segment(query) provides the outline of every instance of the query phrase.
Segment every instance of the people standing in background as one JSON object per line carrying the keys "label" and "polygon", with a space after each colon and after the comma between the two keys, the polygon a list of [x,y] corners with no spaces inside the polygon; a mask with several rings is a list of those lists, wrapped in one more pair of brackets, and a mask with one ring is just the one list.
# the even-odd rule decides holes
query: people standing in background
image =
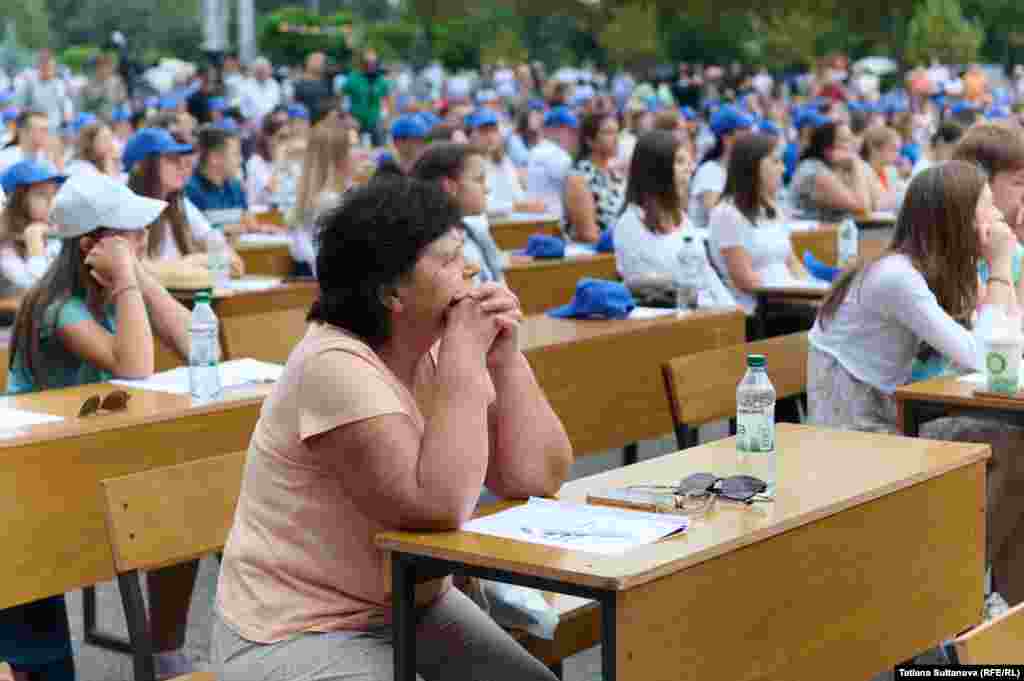
{"label": "people standing in background", "polygon": [[252,63],[252,78],[248,80],[242,90],[240,109],[243,116],[257,126],[262,126],[264,118],[282,103],[282,96],[280,84],[272,77],[272,68],[270,62],[264,57],[258,57]]}
{"label": "people standing in background", "polygon": [[16,95],[16,100],[21,108],[46,113],[50,133],[56,134],[62,125],[71,121],[74,113],[74,108],[65,83],[56,75],[56,64],[51,53],[47,48],[39,51],[36,74],[25,77]]}
{"label": "people standing in background", "polygon": [[203,67],[198,73],[199,88],[187,98],[186,103],[188,113],[200,124],[206,124],[212,122],[210,104],[210,99],[216,96],[217,84],[217,76],[215,68],[211,66]]}
{"label": "people standing in background", "polygon": [[54,157],[53,137],[47,121],[48,117],[45,112],[37,110],[23,110],[16,119],[15,137],[0,153],[0,172],[23,160],[31,160],[42,163],[49,163],[59,168],[57,160],[64,161]]}
{"label": "people standing in background", "polygon": [[277,156],[277,147],[289,134],[286,112],[279,108],[264,116],[259,133],[256,137],[252,153],[245,163],[245,188],[247,199],[251,206],[269,207],[272,202],[272,196],[275,188],[272,182],[274,161]]}
{"label": "people standing in background", "polygon": [[222,67],[221,80],[224,91],[224,95],[229,107],[235,107],[239,105],[246,85],[247,80],[242,70],[238,54],[233,52],[228,52],[224,57]]}
{"label": "people standing in background", "polygon": [[294,83],[294,100],[303,105],[309,113],[311,120],[318,121],[330,107],[332,96],[330,85],[325,77],[326,61],[326,55],[321,52],[315,52],[307,56],[301,78]]}
{"label": "people standing in background", "polygon": [[383,109],[394,110],[390,104],[391,84],[382,72],[376,50],[368,49],[363,52],[359,68],[350,74],[343,88],[343,93],[350,98],[350,111],[359,124],[361,134],[370,134],[373,146],[381,146],[384,142],[381,127]]}
{"label": "people standing in background", "polygon": [[572,155],[578,146],[578,119],[567,107],[562,106],[551,109],[544,117],[544,139],[530,151],[527,172],[527,193],[530,198],[543,201],[549,211],[561,220],[564,214],[564,208],[566,181],[573,163]]}
{"label": "people standing in background", "polygon": [[579,138],[579,151],[566,181],[565,200],[566,217],[565,221],[566,231],[571,239],[587,243],[596,243],[604,232],[613,227],[621,212],[626,190],[626,174],[615,168],[613,163],[618,148],[619,130],[617,115],[612,114],[588,114],[583,118]]}
{"label": "people standing in background", "polygon": [[92,78],[84,85],[79,95],[82,111],[90,112],[109,120],[115,109],[127,101],[127,91],[123,81],[116,71],[113,57],[108,53],[101,53],[96,60],[95,71]]}
{"label": "people standing in background", "polygon": [[387,153],[381,158],[380,171],[401,174],[408,174],[419,157],[428,146],[428,137],[432,128],[420,114],[406,114],[397,118],[391,126],[391,134],[394,154]]}

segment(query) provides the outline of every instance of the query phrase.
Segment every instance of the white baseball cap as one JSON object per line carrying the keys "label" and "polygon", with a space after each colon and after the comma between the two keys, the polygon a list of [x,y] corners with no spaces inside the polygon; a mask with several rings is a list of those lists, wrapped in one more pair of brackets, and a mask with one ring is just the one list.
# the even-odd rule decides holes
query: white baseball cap
{"label": "white baseball cap", "polygon": [[58,189],[50,215],[50,220],[56,227],[56,235],[65,239],[77,237],[101,228],[125,231],[136,231],[144,229],[155,221],[168,205],[165,201],[139,196],[125,185],[106,175],[95,172],[81,172],[72,176]]}

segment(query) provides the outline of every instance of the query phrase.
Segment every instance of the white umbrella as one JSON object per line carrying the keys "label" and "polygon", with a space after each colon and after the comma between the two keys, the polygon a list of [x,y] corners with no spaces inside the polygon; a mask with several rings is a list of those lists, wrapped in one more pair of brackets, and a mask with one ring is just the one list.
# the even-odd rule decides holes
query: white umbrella
{"label": "white umbrella", "polygon": [[893,60],[887,57],[877,56],[872,56],[861,59],[853,65],[854,70],[861,70],[870,72],[876,75],[883,75],[894,72],[898,70],[898,64]]}

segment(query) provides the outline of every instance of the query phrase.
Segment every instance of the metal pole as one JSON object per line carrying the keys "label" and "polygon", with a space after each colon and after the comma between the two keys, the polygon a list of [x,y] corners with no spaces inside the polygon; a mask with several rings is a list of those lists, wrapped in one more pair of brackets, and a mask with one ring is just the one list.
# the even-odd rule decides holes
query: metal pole
{"label": "metal pole", "polygon": [[249,64],[256,58],[255,21],[254,0],[238,0],[238,35],[239,55],[242,63]]}

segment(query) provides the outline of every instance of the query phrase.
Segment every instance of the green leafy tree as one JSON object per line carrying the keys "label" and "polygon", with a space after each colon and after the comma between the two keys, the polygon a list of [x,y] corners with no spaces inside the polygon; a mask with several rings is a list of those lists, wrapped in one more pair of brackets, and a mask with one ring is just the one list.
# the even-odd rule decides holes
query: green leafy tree
{"label": "green leafy tree", "polygon": [[820,16],[814,13],[797,9],[777,10],[762,15],[752,14],[751,21],[754,35],[759,36],[755,44],[755,51],[763,62],[770,66],[781,67],[792,65],[811,66],[819,53],[818,44],[818,36],[831,31],[834,23],[830,18]]}
{"label": "green leafy tree", "polygon": [[50,16],[48,8],[44,0],[11,0],[0,14],[0,31],[5,30],[7,22],[11,23],[15,32],[19,46],[31,48],[40,48],[49,45],[51,37],[49,22]]}
{"label": "green leafy tree", "polygon": [[984,30],[980,24],[965,18],[958,0],[925,0],[910,21],[907,32],[906,58],[911,62],[923,63],[934,57],[945,63],[967,63],[975,60],[985,39]]}
{"label": "green leafy tree", "polygon": [[[260,50],[275,63],[300,64],[310,52],[322,51],[340,63],[349,63],[351,53],[343,33],[337,32],[344,27],[352,27],[352,19],[346,12],[326,16],[310,12],[302,7],[285,7],[259,19],[257,27],[257,39]],[[295,27],[307,27],[309,32],[303,33],[295,31]],[[315,34],[316,29],[323,32]]]}
{"label": "green leafy tree", "polygon": [[662,46],[658,38],[658,24],[657,9],[653,4],[649,5],[638,3],[618,9],[611,20],[605,26],[598,38],[598,43],[607,53],[610,60],[618,65],[631,66],[652,66],[662,54]]}

